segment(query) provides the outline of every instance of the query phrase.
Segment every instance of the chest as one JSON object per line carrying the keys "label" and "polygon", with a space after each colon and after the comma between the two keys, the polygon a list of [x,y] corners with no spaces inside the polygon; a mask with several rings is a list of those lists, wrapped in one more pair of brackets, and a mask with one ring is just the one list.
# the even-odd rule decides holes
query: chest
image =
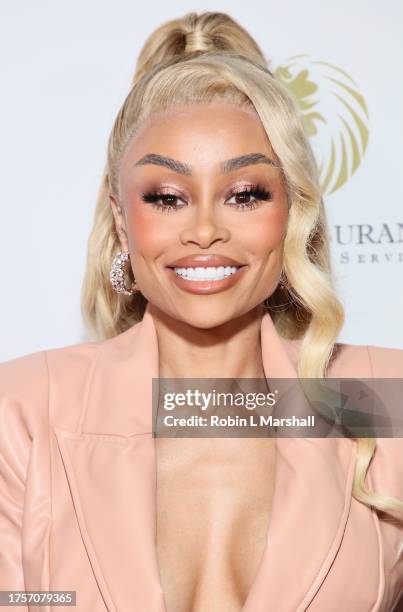
{"label": "chest", "polygon": [[161,581],[168,612],[200,612],[207,609],[213,612],[228,610],[235,612],[241,610],[258,570],[265,548],[273,494],[275,458],[275,441],[271,439],[196,438],[186,439],[158,438],[156,442],[157,474],[157,550]]}

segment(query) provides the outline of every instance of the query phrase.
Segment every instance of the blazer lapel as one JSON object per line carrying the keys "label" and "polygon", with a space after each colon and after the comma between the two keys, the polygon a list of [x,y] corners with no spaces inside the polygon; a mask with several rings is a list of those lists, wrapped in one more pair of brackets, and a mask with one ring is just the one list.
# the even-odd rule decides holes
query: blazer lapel
{"label": "blazer lapel", "polygon": [[[121,612],[131,609],[142,609],[152,612],[166,612],[160,579],[156,545],[156,457],[152,426],[152,378],[158,378],[158,341],[152,317],[147,307],[142,321],[125,332],[101,343],[82,408],[77,430],[72,432],[54,428],[69,485],[82,538],[98,585],[108,611]],[[341,438],[276,438],[277,452],[274,493],[266,549],[257,574],[244,606],[244,612],[258,612],[270,606],[278,612],[305,610],[319,588],[331,566],[341,542],[349,512],[355,454],[355,446],[350,440]],[[261,328],[262,356],[266,378],[297,378],[295,343],[279,337],[270,315],[265,313]]]}

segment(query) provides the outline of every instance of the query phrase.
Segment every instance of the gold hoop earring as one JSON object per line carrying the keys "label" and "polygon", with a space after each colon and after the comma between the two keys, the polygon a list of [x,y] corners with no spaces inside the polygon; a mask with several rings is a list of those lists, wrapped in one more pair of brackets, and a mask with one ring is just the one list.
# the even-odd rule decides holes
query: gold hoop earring
{"label": "gold hoop earring", "polygon": [[110,281],[113,288],[117,293],[128,295],[132,295],[137,292],[139,292],[135,278],[134,280],[128,289],[125,282],[125,265],[129,262],[130,258],[129,252],[125,251],[119,251],[114,258],[110,270]]}

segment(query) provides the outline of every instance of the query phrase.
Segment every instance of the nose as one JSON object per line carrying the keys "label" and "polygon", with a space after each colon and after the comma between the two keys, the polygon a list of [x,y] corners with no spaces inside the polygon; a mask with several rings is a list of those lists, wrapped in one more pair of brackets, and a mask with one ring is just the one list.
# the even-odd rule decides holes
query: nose
{"label": "nose", "polygon": [[223,223],[218,221],[214,205],[209,202],[204,202],[203,204],[194,206],[193,210],[193,214],[187,225],[180,231],[180,239],[183,245],[194,244],[202,248],[208,248],[217,241],[227,242],[230,238],[230,230]]}

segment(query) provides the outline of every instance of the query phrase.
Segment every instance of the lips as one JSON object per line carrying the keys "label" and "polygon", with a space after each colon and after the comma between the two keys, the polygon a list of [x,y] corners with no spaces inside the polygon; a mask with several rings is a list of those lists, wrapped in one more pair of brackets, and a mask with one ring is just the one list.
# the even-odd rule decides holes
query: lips
{"label": "lips", "polygon": [[[188,278],[178,273],[172,268],[167,268],[168,273],[173,282],[181,290],[193,294],[205,295],[218,293],[229,289],[236,285],[246,272],[248,267],[244,265],[239,267],[227,266],[228,270],[232,267],[232,272],[227,275],[223,278],[212,278],[208,279],[198,278]],[[202,267],[206,267],[204,266],[196,266],[196,269]],[[224,271],[224,266],[219,267]]]}
{"label": "lips", "polygon": [[216,254],[202,255],[198,254],[196,255],[189,255],[176,260],[168,265],[168,268],[188,268],[203,267],[214,267],[229,266],[242,267],[245,265],[238,261],[227,256]]}

